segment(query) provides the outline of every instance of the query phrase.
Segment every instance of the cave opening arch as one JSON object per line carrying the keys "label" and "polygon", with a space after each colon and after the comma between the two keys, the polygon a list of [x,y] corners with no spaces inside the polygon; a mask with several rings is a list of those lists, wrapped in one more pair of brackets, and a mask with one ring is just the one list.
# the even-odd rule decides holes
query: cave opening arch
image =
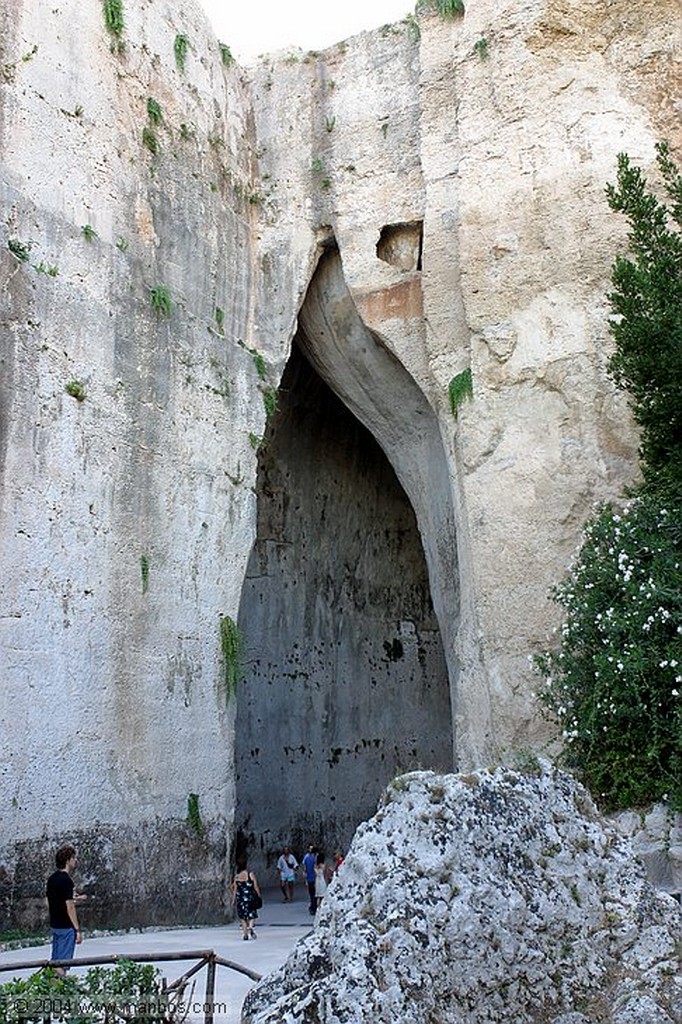
{"label": "cave opening arch", "polygon": [[259,453],[257,489],[257,534],[241,595],[239,623],[245,637],[245,676],[239,692],[235,729],[236,787],[236,848],[247,848],[253,864],[269,867],[287,843],[300,854],[311,840],[330,851],[346,847],[358,822],[372,814],[381,790],[397,772],[419,767],[451,771],[456,748],[454,731],[457,669],[454,653],[459,607],[454,520],[446,460],[435,415],[412,377],[377,335],[364,325],[347,287],[337,249],[324,252],[308,289],[280,389],[280,400]]}

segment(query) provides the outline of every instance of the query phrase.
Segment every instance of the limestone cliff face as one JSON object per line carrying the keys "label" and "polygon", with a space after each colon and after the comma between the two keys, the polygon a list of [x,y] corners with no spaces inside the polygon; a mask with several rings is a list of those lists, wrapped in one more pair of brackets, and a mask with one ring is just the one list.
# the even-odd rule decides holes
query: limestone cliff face
{"label": "limestone cliff face", "polygon": [[[469,766],[538,740],[527,655],[543,642],[554,619],[546,590],[560,576],[594,500],[616,494],[635,471],[636,442],[624,403],[604,377],[609,344],[604,296],[613,255],[623,235],[602,197],[620,150],[647,167],[661,136],[679,146],[678,6],[674,1],[590,5],[577,1],[479,2],[457,23],[428,16],[360,36],[318,55],[279,54],[244,72],[223,62],[217,42],[194,3],[124,1],[123,48],[106,32],[100,4],[18,2],[1,13],[0,121],[2,222],[0,257],[0,536],[2,540],[2,609],[0,912],[4,919],[35,921],[54,841],[73,835],[85,848],[106,921],[120,902],[120,920],[218,915],[234,810],[234,702],[226,692],[219,638],[220,615],[237,619],[251,551],[259,536],[257,506],[269,500],[261,439],[279,428],[266,414],[297,337],[297,351],[377,441],[413,510],[423,552],[430,593],[449,683],[450,719],[442,722],[455,764]],[[275,786],[342,749],[352,769],[353,745],[334,741],[336,681],[325,662],[327,729],[298,756],[271,754]],[[396,656],[430,619],[382,612],[391,663],[385,703],[410,682],[417,661]],[[149,860],[144,847],[180,844],[187,879],[173,909],[162,900],[173,858]],[[267,720],[268,697],[253,690],[253,729],[276,746],[277,722]],[[470,367],[474,397],[451,416],[448,382]],[[328,605],[320,594],[308,640],[357,607]],[[384,742],[394,725],[358,720],[358,740]],[[344,672],[364,679],[367,648],[360,636]],[[248,671],[259,658],[259,636],[243,618]],[[185,825],[189,794],[198,794],[203,831]],[[327,529],[322,516],[297,532],[314,540]],[[302,811],[283,802],[279,836]],[[382,762],[386,776],[404,765],[395,751]],[[358,809],[338,794],[339,816],[352,819]],[[178,35],[189,41],[183,67],[174,54]],[[314,706],[304,684],[297,717]]]}
{"label": "limestone cliff face", "polygon": [[[182,915],[219,915],[222,873],[233,797],[231,718],[220,663],[219,616],[234,613],[253,534],[255,457],[248,434],[262,432],[264,414],[248,344],[254,247],[251,166],[254,144],[251,105],[236,70],[223,67],[215,40],[194,5],[125,3],[124,51],[113,53],[99,3],[37,4],[31,1],[3,7],[2,157],[2,470],[0,521],[3,579],[1,692],[4,904],[20,901],[30,921],[42,921],[43,878],[57,840],[74,835],[106,919],[173,918],[175,897],[163,892],[178,856],[193,863],[178,893]],[[206,832],[201,838],[185,825],[189,793],[197,793]],[[179,33],[191,40],[184,73],[175,65],[174,40]],[[7,248],[8,239],[31,245],[29,260],[20,263]],[[169,317],[153,307],[168,294],[174,307]],[[65,391],[75,381],[86,393],[81,402]]]}

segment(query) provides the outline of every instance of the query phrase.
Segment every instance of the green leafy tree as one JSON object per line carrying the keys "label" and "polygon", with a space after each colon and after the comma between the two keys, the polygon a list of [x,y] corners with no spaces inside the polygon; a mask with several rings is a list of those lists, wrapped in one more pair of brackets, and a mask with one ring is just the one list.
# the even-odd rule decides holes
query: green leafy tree
{"label": "green leafy tree", "polygon": [[630,256],[617,256],[612,277],[614,289],[608,297],[616,317],[609,321],[616,347],[608,368],[616,383],[628,392],[635,419],[641,430],[641,454],[643,472],[648,485],[659,489],[671,484],[678,488],[682,474],[682,273],[682,176],[670,157],[667,143],[657,145],[658,165],[670,203],[666,204],[648,190],[645,178],[623,153],[618,158],[617,186],[607,186],[607,197],[612,210],[625,214],[630,225],[629,240]]}
{"label": "green leafy tree", "polygon": [[665,144],[657,146],[658,163],[669,205],[649,191],[642,173],[622,154],[618,159],[617,185],[606,187],[609,205],[628,218],[630,256],[618,256],[613,269],[610,301],[614,316],[609,323],[616,347],[608,368],[616,384],[627,391],[641,435],[642,482],[621,510],[606,505],[586,524],[582,546],[568,574],[552,595],[566,613],[559,647],[535,659],[544,680],[538,695],[543,708],[561,727],[564,744],[562,761],[577,773],[607,810],[668,799],[673,808],[682,809],[682,502],[682,234],[682,179]]}

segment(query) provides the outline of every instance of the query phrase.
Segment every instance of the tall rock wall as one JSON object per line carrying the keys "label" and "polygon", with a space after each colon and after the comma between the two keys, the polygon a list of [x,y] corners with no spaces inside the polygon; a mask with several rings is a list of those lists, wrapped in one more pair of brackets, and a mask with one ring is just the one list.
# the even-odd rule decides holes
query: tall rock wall
{"label": "tall rock wall", "polygon": [[[615,176],[616,153],[625,150],[648,168],[658,137],[679,144],[679,81],[675,74],[679,23],[676,6],[610,4],[596,15],[582,5],[539,3],[471,4],[460,22],[425,16],[360,37],[317,56],[287,53],[265,59],[252,71],[261,174],[267,184],[261,218],[260,329],[274,337],[292,333],[297,303],[307,354],[323,378],[378,439],[416,511],[449,670],[454,763],[475,765],[544,739],[534,711],[528,655],[545,643],[557,618],[547,590],[563,573],[594,503],[616,495],[636,474],[636,442],[625,400],[605,376],[610,347],[606,295],[613,254],[624,245],[624,227],[607,208],[603,186]],[[346,298],[336,273],[309,270],[312,232],[320,250],[337,244]],[[448,383],[467,368],[473,376],[473,397],[453,419],[448,400]],[[312,276],[307,292],[300,286],[304,272]]]}
{"label": "tall rock wall", "polygon": [[[106,32],[101,4],[22,2],[2,8],[2,326],[0,535],[2,539],[2,683],[0,687],[2,810],[0,906],[22,905],[25,924],[43,923],[43,882],[61,838],[78,840],[85,882],[97,898],[84,921],[139,921],[220,915],[224,866],[233,803],[232,720],[220,662],[219,616],[235,614],[252,539],[254,500],[249,485],[256,463],[248,432],[262,432],[264,414],[248,344],[253,247],[251,189],[254,142],[250,101],[236,69],[223,66],[215,39],[194,5],[125,3],[124,49]],[[185,826],[190,793],[198,794],[204,836]],[[190,40],[184,73],[175,61],[174,42],[179,33]],[[7,248],[8,239],[31,245],[29,259],[20,263]],[[193,864],[172,892],[178,859]],[[173,303],[170,317],[152,305],[167,294]],[[160,107],[161,121],[155,125],[147,107],[150,98]],[[86,394],[81,401],[66,392],[76,382]]]}
{"label": "tall rock wall", "polygon": [[[81,862],[107,922],[219,915],[234,811],[234,701],[227,692],[220,640],[221,615],[236,619],[256,529],[257,452],[300,318],[303,348],[313,368],[378,441],[414,509],[450,682],[451,720],[443,722],[458,767],[481,763],[543,738],[533,712],[527,654],[543,642],[554,620],[546,590],[560,576],[594,500],[616,494],[636,471],[636,442],[624,401],[607,382],[607,274],[624,232],[606,206],[602,190],[622,149],[647,168],[661,136],[679,146],[678,6],[674,0],[605,3],[596,11],[582,0],[480,0],[456,23],[428,15],[360,36],[320,54],[278,54],[244,72],[227,64],[194,2],[124,0],[123,47],[106,31],[100,3],[18,1],[0,13],[0,120],[2,223],[0,254],[0,536],[2,545],[0,918],[35,923],[54,843],[73,836],[87,852]],[[474,395],[453,418],[447,398],[450,379],[471,368]],[[182,890],[167,900],[181,850]],[[175,55],[178,36],[189,43],[183,67]],[[333,261],[333,274],[315,273],[322,254]]]}

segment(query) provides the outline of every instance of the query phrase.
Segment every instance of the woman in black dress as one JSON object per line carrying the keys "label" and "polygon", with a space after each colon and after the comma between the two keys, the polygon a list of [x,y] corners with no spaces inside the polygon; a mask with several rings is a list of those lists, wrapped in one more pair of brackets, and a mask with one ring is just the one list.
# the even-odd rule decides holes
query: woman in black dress
{"label": "woman in black dress", "polygon": [[246,856],[239,856],[236,862],[236,872],[232,884],[232,901],[241,924],[243,941],[247,941],[249,937],[256,939],[256,933],[253,923],[258,917],[257,909],[255,903],[255,897],[261,895],[256,877],[253,873],[248,871]]}

